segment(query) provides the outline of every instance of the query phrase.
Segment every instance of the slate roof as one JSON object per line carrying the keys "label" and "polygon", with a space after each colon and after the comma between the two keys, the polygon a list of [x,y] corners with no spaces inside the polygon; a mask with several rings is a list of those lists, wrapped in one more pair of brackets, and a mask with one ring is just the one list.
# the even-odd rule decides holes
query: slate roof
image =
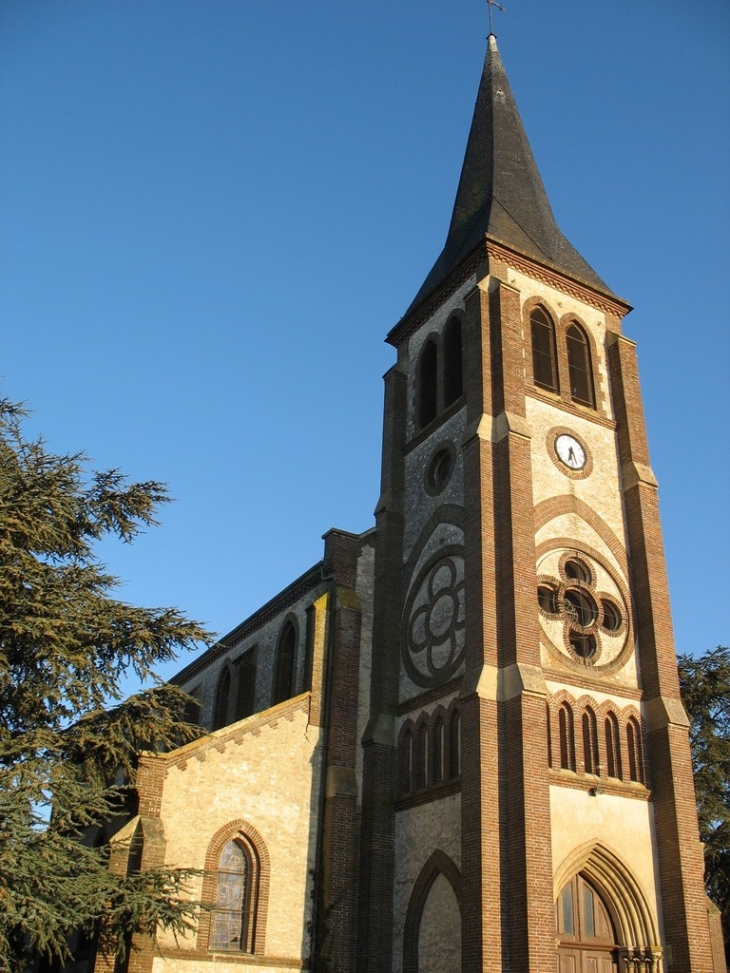
{"label": "slate roof", "polygon": [[407,313],[416,308],[485,237],[490,237],[613,297],[607,286],[564,236],[557,225],[525,132],[498,50],[495,35],[489,35],[488,47],[451,221],[444,249],[423,284]]}

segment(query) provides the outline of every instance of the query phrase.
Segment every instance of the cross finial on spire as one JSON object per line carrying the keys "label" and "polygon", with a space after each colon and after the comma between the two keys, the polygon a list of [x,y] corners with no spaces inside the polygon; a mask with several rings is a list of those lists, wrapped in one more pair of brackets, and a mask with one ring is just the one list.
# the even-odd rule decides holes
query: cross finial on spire
{"label": "cross finial on spire", "polygon": [[490,35],[493,35],[493,7],[497,7],[500,11],[504,12],[504,7],[496,0],[486,0],[488,6],[489,18],[489,31]]}

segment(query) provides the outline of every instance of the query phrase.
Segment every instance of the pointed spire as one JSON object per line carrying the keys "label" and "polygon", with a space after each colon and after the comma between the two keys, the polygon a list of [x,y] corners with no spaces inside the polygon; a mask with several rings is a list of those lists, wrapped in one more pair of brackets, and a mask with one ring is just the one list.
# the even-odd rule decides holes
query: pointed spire
{"label": "pointed spire", "polygon": [[514,99],[498,50],[495,35],[489,34],[488,47],[447,240],[442,252],[409,309],[413,309],[432,292],[486,236],[609,294],[610,290],[563,235],[557,226]]}

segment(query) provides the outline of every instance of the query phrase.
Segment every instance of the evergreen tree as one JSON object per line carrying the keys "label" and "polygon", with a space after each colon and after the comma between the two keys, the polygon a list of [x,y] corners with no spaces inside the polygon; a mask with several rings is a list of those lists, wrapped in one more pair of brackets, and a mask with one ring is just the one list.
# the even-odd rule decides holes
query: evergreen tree
{"label": "evergreen tree", "polygon": [[690,720],[690,734],[701,840],[705,843],[705,882],[708,895],[721,908],[726,949],[730,954],[730,843],[730,647],[721,646],[697,658],[685,654],[678,659],[682,695]]}
{"label": "evergreen tree", "polygon": [[[208,638],[206,631],[174,609],[138,609],[112,597],[117,580],[106,572],[95,553],[95,543],[109,534],[130,543],[144,526],[154,524],[155,509],[168,499],[164,486],[155,482],[128,484],[118,471],[90,473],[84,455],[53,455],[41,439],[30,441],[23,436],[23,408],[0,400],[0,969],[20,973],[36,955],[60,966],[69,959],[68,939],[77,932],[114,954],[122,956],[133,931],[153,934],[158,925],[180,933],[194,920],[195,907],[184,887],[190,873],[165,869],[116,876],[108,868],[108,847],[93,847],[89,837],[124,811],[132,801],[136,754],[141,749],[165,748],[190,738],[195,731],[178,720],[187,698],[178,688],[154,680],[153,667]],[[123,702],[119,679],[129,672],[157,684]]]}

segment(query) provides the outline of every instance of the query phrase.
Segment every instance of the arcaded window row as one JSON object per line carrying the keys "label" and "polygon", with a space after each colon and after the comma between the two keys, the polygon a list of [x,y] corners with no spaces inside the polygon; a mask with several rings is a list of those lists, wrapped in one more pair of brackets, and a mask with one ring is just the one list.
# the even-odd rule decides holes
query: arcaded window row
{"label": "arcaded window row", "polygon": [[558,704],[555,700],[548,704],[549,764],[551,768],[645,784],[647,780],[641,722],[637,714],[625,711],[616,712],[605,703],[601,707],[565,700]]}
{"label": "arcaded window row", "polygon": [[[257,680],[263,667],[259,645],[254,645],[232,661],[226,661],[220,673],[216,689],[211,728],[217,730],[247,717],[258,711],[277,704],[290,698],[297,693],[297,655],[300,641],[298,621],[292,614],[283,623],[277,638],[270,696],[257,704]],[[307,619],[301,693],[311,688],[314,613],[311,607],[306,611]],[[198,722],[198,717],[190,711],[187,718],[189,722]]]}
{"label": "arcaded window row", "polygon": [[427,339],[422,349],[417,368],[417,411],[419,428],[425,427],[463,395],[462,327],[459,317],[452,317],[447,324],[441,337],[435,334]]}
{"label": "arcaded window row", "polygon": [[400,797],[414,794],[430,786],[456,779],[460,776],[461,729],[460,714],[457,703],[453,703],[447,711],[440,705],[430,715],[424,711],[415,723],[410,719],[404,722],[399,733],[398,746],[398,792]]}
{"label": "arcaded window row", "polygon": [[590,341],[587,332],[578,322],[571,321],[558,339],[555,322],[551,314],[542,306],[536,306],[529,315],[532,348],[533,380],[535,386],[556,393],[561,393],[561,380],[568,383],[568,396],[572,402],[592,408],[596,408],[595,387]]}

